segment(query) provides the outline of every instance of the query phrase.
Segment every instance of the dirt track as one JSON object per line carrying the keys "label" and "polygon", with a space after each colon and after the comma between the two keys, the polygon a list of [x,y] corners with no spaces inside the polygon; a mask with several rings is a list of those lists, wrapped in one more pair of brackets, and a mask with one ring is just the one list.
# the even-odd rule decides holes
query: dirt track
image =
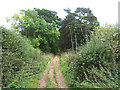
{"label": "dirt track", "polygon": [[[55,87],[62,88],[67,88],[67,85],[65,84],[65,80],[62,75],[59,69],[59,60],[58,56],[55,56],[54,60],[53,58],[52,60],[48,67],[45,71],[43,75],[42,77],[41,75],[41,79],[39,81],[40,86],[37,88],[45,88],[47,83],[48,83],[48,78],[46,77],[49,77],[52,85],[49,85],[51,86],[47,88],[53,88],[53,84]],[[56,77],[57,83],[55,80],[54,75],[53,71],[54,73],[54,68],[56,72]]]}

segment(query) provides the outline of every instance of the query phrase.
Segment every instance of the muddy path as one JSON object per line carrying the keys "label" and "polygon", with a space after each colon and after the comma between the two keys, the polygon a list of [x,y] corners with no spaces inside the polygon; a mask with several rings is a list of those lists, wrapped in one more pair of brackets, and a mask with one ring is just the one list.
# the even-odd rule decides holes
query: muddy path
{"label": "muddy path", "polygon": [[58,56],[55,56],[52,60],[48,67],[45,71],[41,77],[39,81],[39,87],[37,88],[67,88],[67,85],[65,84],[65,80],[62,75],[62,74],[59,69],[59,60]]}

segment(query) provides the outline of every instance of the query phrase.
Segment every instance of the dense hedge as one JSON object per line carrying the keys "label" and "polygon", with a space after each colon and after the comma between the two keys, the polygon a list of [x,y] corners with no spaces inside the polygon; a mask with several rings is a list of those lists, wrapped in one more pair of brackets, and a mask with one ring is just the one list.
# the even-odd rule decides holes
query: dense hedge
{"label": "dense hedge", "polygon": [[[84,50],[79,53],[80,54],[69,56],[69,60],[67,61],[71,61],[69,65],[69,68],[67,69],[67,73],[71,73],[72,71],[75,80],[80,80],[81,83],[82,81],[86,80],[91,83],[91,82],[95,81],[96,82],[102,81],[103,82],[108,82],[108,81],[103,79],[108,78],[112,79],[111,78],[110,73],[114,79],[113,81],[117,83],[118,84],[116,80],[117,80],[118,75],[117,70],[117,63],[115,62],[115,58],[116,54],[115,54],[113,49],[110,46],[106,45],[98,46],[100,45],[97,46],[93,48],[97,48],[93,50],[91,49],[92,47],[88,49],[85,52]],[[113,85],[113,87],[115,87],[118,85]]]}
{"label": "dense hedge", "polygon": [[[42,59],[40,55],[40,50],[33,48],[32,45],[31,45],[29,40],[24,37],[23,38],[20,34],[13,31],[7,30],[6,28],[2,27],[0,27],[0,30],[2,30],[2,62],[3,78],[2,76],[3,87],[6,87],[12,83],[16,80],[18,80],[23,77],[23,72],[25,73],[24,71],[28,64],[26,63],[31,63],[40,61]],[[37,71],[37,70],[33,70],[33,72]],[[40,70],[40,69],[38,70],[39,72]]]}
{"label": "dense hedge", "polygon": [[[91,40],[84,45],[79,47],[79,52],[76,54],[70,54],[67,58],[67,63],[68,65],[66,69],[63,69],[63,73],[65,77],[69,78],[69,80],[68,85],[71,87],[77,87],[86,88],[84,87],[91,88],[89,87],[93,88],[95,87],[106,88],[111,87],[109,88],[114,88],[118,87],[118,64],[116,60],[116,59],[118,55],[118,38],[116,37],[118,34],[118,30],[117,25],[115,26],[107,25],[103,27],[96,27],[95,30],[91,33],[93,33],[91,36]],[[65,63],[66,62],[62,62],[60,63]],[[64,64],[60,64],[62,65]]]}

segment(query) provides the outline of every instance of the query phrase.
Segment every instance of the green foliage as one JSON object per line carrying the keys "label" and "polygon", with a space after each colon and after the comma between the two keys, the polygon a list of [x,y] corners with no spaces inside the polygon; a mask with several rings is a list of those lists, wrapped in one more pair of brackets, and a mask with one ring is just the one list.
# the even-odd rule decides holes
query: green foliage
{"label": "green foliage", "polygon": [[56,70],[57,69],[53,68],[53,72],[55,81],[57,84],[56,74]]}
{"label": "green foliage", "polygon": [[[41,76],[44,72],[46,69],[48,65],[48,61],[49,63],[52,57],[50,56],[43,56],[41,57],[42,59],[38,61],[41,62],[40,67],[39,66],[40,70],[39,72],[36,76],[34,73],[33,76],[28,77],[28,75],[26,77],[25,74],[30,74],[29,73],[25,73],[24,76],[25,77],[21,79],[21,82],[20,80],[18,85],[17,83],[17,87],[22,88],[38,88],[39,86],[39,81]],[[36,67],[35,70],[37,70]],[[34,75],[35,75],[35,76],[34,77]],[[27,77],[29,78],[26,78]]]}
{"label": "green foliage", "polygon": [[[64,73],[63,72],[64,76],[68,79],[66,79],[68,82],[68,86],[70,87],[93,88],[114,88],[118,87],[118,62],[116,61],[117,55],[117,45],[118,39],[114,36],[118,34],[114,34],[119,32],[116,30],[118,30],[117,25],[112,26],[110,25],[106,25],[103,27],[97,27],[95,28],[93,33],[91,36],[91,40],[84,45],[79,47],[79,53],[77,54],[71,54],[63,58],[63,59],[60,65],[64,67],[65,64],[67,67],[66,69],[62,69]],[[63,61],[64,59],[65,61],[64,63]]]}
{"label": "green foliage", "polygon": [[47,76],[47,80],[48,80],[45,88],[50,88],[54,89],[55,88],[59,88],[56,86],[52,83],[51,82],[51,78],[50,80],[49,76]]}
{"label": "green foliage", "polygon": [[50,76],[47,76],[47,80],[48,80],[45,88],[49,88],[51,85],[51,81],[49,77]]}
{"label": "green foliage", "polygon": [[39,16],[43,16],[41,17],[44,18],[46,22],[51,23],[53,22],[51,21],[55,21],[55,24],[56,22],[58,29],[59,27],[61,24],[60,25],[61,19],[57,16],[57,12],[45,9],[39,10],[41,9],[35,8],[33,9],[36,11],[37,11]]}
{"label": "green foliage", "polygon": [[[26,52],[21,51],[28,48],[24,47],[24,44],[22,48],[22,45],[23,44],[24,42],[23,38],[19,35],[18,35],[14,32],[12,32],[8,30],[7,31],[4,27],[0,27],[0,28],[2,31],[2,37],[3,35],[2,43],[3,47],[2,48],[2,52],[3,68],[3,85],[5,86],[9,84],[12,80],[14,78],[14,74],[11,74],[17,72],[15,71],[20,71],[22,67],[24,61],[27,61],[27,54],[25,57],[25,55],[28,50],[25,50]],[[23,43],[22,42],[23,40]]]}
{"label": "green foliage", "polygon": [[59,69],[60,67],[61,72],[66,80],[67,82],[66,81],[67,86],[71,87],[70,86],[71,84],[70,83],[74,82],[70,80],[72,79],[73,81],[72,76],[72,74],[70,73],[66,73],[67,71],[68,66],[69,62],[68,59],[70,55],[74,54],[74,53],[69,51],[69,52],[62,53],[60,57],[59,55],[60,60],[60,64]]}
{"label": "green foliage", "polygon": [[[93,30],[93,26],[99,26],[99,22],[98,22],[96,17],[93,15],[92,11],[88,8],[76,8],[76,10],[72,13],[70,9],[65,9],[65,10],[68,14],[64,20],[62,22],[60,30],[60,35],[61,33],[60,40],[60,46],[62,50],[70,49],[72,46],[72,49],[76,47],[74,46],[76,46],[80,45],[88,41],[90,37],[89,38],[90,32],[91,31]],[[75,34],[77,37],[77,39],[75,42]],[[77,45],[74,43],[77,41],[78,45]],[[82,41],[83,43],[81,43]]]}
{"label": "green foliage", "polygon": [[[39,48],[43,51],[45,52],[49,52],[56,53],[58,48],[57,45],[56,41],[59,40],[60,33],[59,32],[57,29],[57,25],[58,27],[57,23],[56,25],[57,19],[58,18],[55,12],[47,10],[41,10],[37,9],[31,10],[27,9],[29,10],[21,10],[20,14],[16,14],[10,19],[7,21],[12,21],[11,26],[13,30],[17,32],[23,34],[21,35],[25,36],[31,40],[32,44],[35,48]],[[48,15],[44,15],[45,13],[48,14]],[[49,14],[53,17],[48,16]]]}
{"label": "green foliage", "polygon": [[44,70],[45,70],[47,64],[50,59],[50,58],[40,56],[41,52],[39,49],[32,48],[34,47],[30,44],[30,40],[26,39],[28,38],[22,37],[21,36],[21,35],[13,31],[7,30],[6,28],[2,27],[0,27],[0,30],[2,30],[2,61],[3,79],[2,77],[3,85],[3,87],[20,87],[17,84],[24,78],[34,75],[38,74],[38,73],[43,71]]}
{"label": "green foliage", "polygon": [[[27,9],[29,10],[21,10],[19,14],[14,14],[12,18],[7,18],[7,22],[11,21],[11,30],[7,30],[5,27],[0,27],[0,29],[2,32],[2,37],[0,31],[0,42],[2,40],[2,54],[2,58],[0,56],[0,60],[2,59],[2,67],[3,77],[0,72],[0,77],[2,76],[3,87],[8,88],[29,88],[38,87],[38,81],[41,74],[46,68],[48,63],[51,59],[44,55],[43,56],[41,51],[47,52],[51,52],[55,54],[59,51],[58,44],[58,39],[60,46],[62,50],[70,49],[72,46],[72,50],[76,46],[81,45],[78,49],[79,52],[75,55],[74,52],[69,52],[65,53],[60,56],[60,68],[64,76],[67,81],[67,85],[70,87],[91,88],[114,88],[118,87],[118,69],[120,52],[118,44],[120,40],[119,41],[120,34],[118,25],[106,25],[100,27],[96,17],[93,15],[92,11],[88,8],[77,8],[73,14],[70,9],[64,9],[68,14],[61,24],[61,19],[58,17],[56,12],[44,9],[40,10],[41,9],[34,8],[33,10]],[[48,76],[48,80],[46,88],[51,87],[58,87],[51,84],[50,78]],[[56,72],[54,68],[54,77],[57,84],[56,76]],[[0,52],[1,50],[1,44],[0,46]],[[1,60],[0,62],[0,68],[1,66]],[[59,39],[60,36],[60,41]]]}

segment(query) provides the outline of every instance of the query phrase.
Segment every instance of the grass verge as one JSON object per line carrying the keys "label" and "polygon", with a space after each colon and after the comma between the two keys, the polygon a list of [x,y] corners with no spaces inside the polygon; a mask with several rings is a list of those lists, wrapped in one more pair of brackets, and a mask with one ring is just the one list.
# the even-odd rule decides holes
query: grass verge
{"label": "grass verge", "polygon": [[65,69],[69,66],[68,65],[67,59],[68,55],[69,54],[65,53],[60,56],[59,57],[60,61],[59,64],[60,64],[59,68],[62,74],[65,79],[66,82],[65,82],[68,87],[69,87],[69,78],[67,73],[66,72],[67,69]]}

